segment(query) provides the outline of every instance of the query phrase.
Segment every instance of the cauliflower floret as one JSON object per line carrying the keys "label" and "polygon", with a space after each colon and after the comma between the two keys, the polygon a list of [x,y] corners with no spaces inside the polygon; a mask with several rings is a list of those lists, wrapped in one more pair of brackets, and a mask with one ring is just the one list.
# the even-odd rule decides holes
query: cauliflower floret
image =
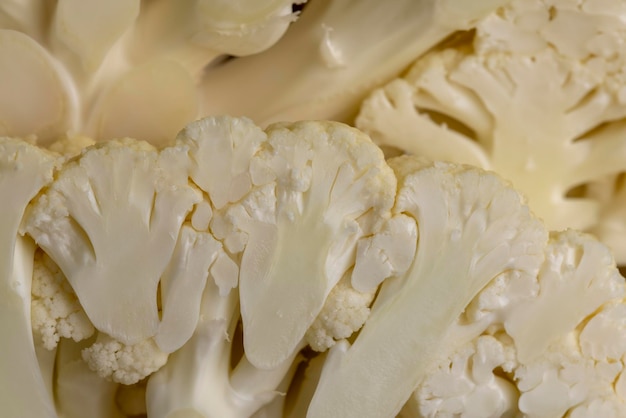
{"label": "cauliflower floret", "polygon": [[[124,139],[98,144],[88,148],[65,165],[50,186],[34,201],[22,224],[22,229],[32,237],[61,269],[95,328],[128,347],[153,338],[161,350],[169,353],[179,348],[190,338],[199,318],[201,295],[210,270],[220,282],[225,293],[237,284],[237,266],[224,251],[221,244],[207,230],[212,213],[210,204],[188,178],[189,158],[185,146],[168,148],[158,151],[147,143],[130,139]],[[156,304],[160,295],[161,305]]]}
{"label": "cauliflower floret", "polygon": [[[210,196],[216,209],[211,229],[230,251],[240,253],[241,262],[239,284],[245,350],[249,360],[259,368],[273,368],[290,357],[321,310],[331,290],[349,269],[371,253],[356,251],[360,239],[367,239],[381,230],[381,226],[389,217],[396,186],[395,179],[380,150],[362,133],[344,125],[330,122],[307,122],[271,125],[264,133],[247,119],[223,118],[208,118],[189,125],[179,136],[179,143],[189,147],[191,157],[196,165],[191,171],[191,179]],[[393,256],[378,256],[379,264],[395,264],[397,257]],[[359,275],[352,274],[352,285],[359,282]],[[382,281],[379,273],[369,281]],[[370,273],[361,268],[364,276],[370,277]],[[377,249],[382,246],[375,242],[371,245]],[[227,150],[221,154],[214,150]]]}
{"label": "cauliflower floret", "polygon": [[82,357],[91,370],[95,371],[100,377],[128,385],[136,383],[159,369],[167,362],[168,354],[161,351],[153,339],[143,340],[136,344],[128,345],[116,340],[101,332],[93,345],[82,350]]}
{"label": "cauliflower floret", "polygon": [[57,265],[43,251],[37,251],[35,255],[32,286],[31,317],[33,331],[41,340],[46,349],[53,350],[57,345],[61,337],[68,338],[78,341],[88,338],[96,331],[81,306],[76,295]]}
{"label": "cauliflower floret", "polygon": [[348,338],[362,327],[370,313],[369,307],[375,297],[376,291],[361,292],[354,289],[350,283],[350,275],[346,274],[330,292],[321,311],[305,335],[305,339],[312,349],[318,351],[324,351],[333,346],[337,340]]}

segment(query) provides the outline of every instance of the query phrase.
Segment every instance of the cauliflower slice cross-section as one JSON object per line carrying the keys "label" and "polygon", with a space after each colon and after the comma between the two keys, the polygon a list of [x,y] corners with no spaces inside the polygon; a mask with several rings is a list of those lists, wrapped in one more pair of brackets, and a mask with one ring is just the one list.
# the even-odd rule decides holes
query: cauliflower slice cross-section
{"label": "cauliflower slice cross-section", "polygon": [[320,312],[331,290],[353,265],[364,265],[358,260],[376,253],[377,261],[370,263],[378,269],[374,275],[362,267],[359,274],[352,274],[352,285],[363,275],[368,286],[378,282],[401,266],[406,257],[386,256],[386,240],[374,240],[357,252],[359,240],[367,240],[379,232],[394,235],[394,228],[382,228],[389,217],[396,189],[396,181],[381,152],[366,135],[343,124],[328,122],[305,122],[272,125],[264,132],[246,118],[206,118],[190,125],[179,135],[179,143],[188,146],[192,167],[190,177],[210,198],[215,209],[210,231],[223,242],[226,249],[240,258],[239,288],[246,356],[258,368],[272,368],[291,357]]}
{"label": "cauliflower slice cross-section", "polygon": [[186,173],[174,152],[158,152],[151,146],[142,142],[127,139],[108,142],[88,149],[76,160],[66,164],[53,183],[34,203],[26,218],[23,228],[59,266],[76,293],[88,316],[96,328],[125,344],[134,344],[155,335],[159,326],[159,313],[157,303],[157,292],[159,281],[173,254],[181,225],[194,204],[201,200],[200,193],[188,183]]}
{"label": "cauliflower slice cross-section", "polygon": [[352,345],[346,342],[334,346],[330,352],[308,414],[310,418],[331,416],[354,417],[371,417],[392,416],[398,412],[434,362],[451,354],[467,337],[449,338],[457,319],[477,293],[494,278],[506,271],[516,271],[524,275],[536,276],[543,258],[543,251],[547,241],[547,232],[539,220],[534,217],[517,191],[493,174],[469,167],[445,163],[428,163],[412,157],[400,157],[389,162],[398,177],[399,187],[394,211],[416,218],[419,234],[415,258],[406,273],[384,280],[369,317]]}
{"label": "cauliflower slice cross-section", "polygon": [[329,293],[355,261],[356,247],[359,238],[373,234],[375,228],[388,214],[392,204],[396,186],[395,177],[384,161],[382,154],[366,136],[344,125],[329,123],[298,123],[291,125],[274,125],[268,129],[268,140],[254,157],[252,165],[252,181],[263,190],[272,189],[275,199],[270,205],[258,207],[265,217],[255,219],[255,214],[241,221],[239,229],[249,237],[241,260],[240,291],[245,348],[250,361],[260,367],[270,367],[289,357],[321,310]]}

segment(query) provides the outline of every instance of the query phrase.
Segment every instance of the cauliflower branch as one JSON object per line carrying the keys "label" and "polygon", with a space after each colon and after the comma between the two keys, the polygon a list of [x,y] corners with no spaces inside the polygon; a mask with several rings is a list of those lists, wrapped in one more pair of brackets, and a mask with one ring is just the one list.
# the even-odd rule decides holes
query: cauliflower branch
{"label": "cauliflower branch", "polygon": [[258,207],[262,214],[260,220],[254,211],[250,217],[234,224],[249,237],[241,261],[240,292],[245,348],[250,361],[260,367],[273,367],[289,356],[321,310],[331,290],[354,262],[356,244],[359,238],[372,234],[374,227],[386,217],[393,202],[396,178],[384,162],[382,154],[367,138],[356,131],[342,125],[315,123],[302,123],[291,125],[273,125],[268,131],[268,140],[253,160],[253,181],[260,190],[272,190],[275,199],[262,202],[271,204]]}
{"label": "cauliflower branch", "polygon": [[85,416],[86,411],[89,411],[89,416],[95,418],[126,418],[116,403],[116,394],[121,384],[100,377],[90,369],[82,357],[81,352],[90,341],[83,341],[79,343],[65,339],[59,342],[57,353],[55,383],[55,397],[58,413],[64,418],[81,418]]}
{"label": "cauliflower branch", "polygon": [[[208,118],[188,126],[179,136],[179,142],[189,147],[191,160],[195,162],[191,171],[191,179],[210,196],[216,211],[210,228],[230,252],[241,255],[239,286],[246,353],[249,360],[259,368],[273,368],[291,356],[322,308],[331,290],[355,262],[358,239],[374,235],[388,216],[395,191],[395,177],[385,163],[382,154],[367,137],[341,124],[311,122],[295,124],[276,124],[263,132],[247,119]],[[391,254],[385,267],[394,270],[398,257]],[[373,274],[364,271],[362,275],[380,280],[381,273]],[[370,245],[382,251],[385,245],[378,243]],[[370,253],[363,251],[362,257],[369,257]]]}
{"label": "cauliflower branch", "polygon": [[392,416],[398,412],[429,369],[431,362],[444,358],[465,342],[464,336],[449,340],[448,335],[459,316],[475,295],[495,277],[506,271],[517,271],[522,275],[536,276],[542,261],[547,234],[543,226],[524,205],[519,194],[496,176],[477,169],[443,163],[427,164],[409,157],[389,161],[398,178],[400,185],[394,210],[415,218],[420,229],[415,259],[405,274],[385,280],[375,301],[370,315],[352,346],[345,341],[331,349],[308,414],[312,418],[334,415],[361,417]]}
{"label": "cauliflower branch", "polygon": [[374,92],[364,103],[356,125],[370,134],[376,142],[430,158],[472,164],[497,172],[528,196],[531,208],[544,220],[550,229],[590,228],[599,222],[599,202],[591,197],[580,197],[573,192],[576,188],[626,170],[626,140],[622,134],[626,112],[623,68],[626,56],[620,46],[624,42],[626,7],[620,2],[612,8],[594,7],[594,1],[516,0],[478,23],[473,41],[434,51],[417,60],[407,75]]}

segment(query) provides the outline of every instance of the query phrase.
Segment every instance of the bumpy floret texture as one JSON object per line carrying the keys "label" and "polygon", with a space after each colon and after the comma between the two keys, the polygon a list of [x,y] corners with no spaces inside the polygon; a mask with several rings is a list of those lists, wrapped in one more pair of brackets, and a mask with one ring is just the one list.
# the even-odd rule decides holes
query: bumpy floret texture
{"label": "bumpy floret texture", "polygon": [[137,382],[161,368],[167,362],[168,354],[161,351],[152,338],[132,345],[126,345],[104,334],[99,334],[95,343],[82,351],[82,357],[91,369],[97,372],[100,377],[109,379],[124,384],[132,384]]}
{"label": "bumpy floret texture", "polygon": [[50,351],[57,346],[60,338],[70,338],[77,342],[92,336],[95,329],[89,320],[72,288],[56,264],[43,251],[38,251],[35,255],[32,283],[31,319],[34,334],[41,339],[43,346]]}
{"label": "bumpy floret texture", "polygon": [[344,276],[330,292],[320,313],[305,334],[305,339],[312,349],[319,351],[325,351],[332,346],[339,340],[348,338],[362,327],[370,313],[370,306],[375,296],[375,292],[361,292],[353,288],[350,283],[350,276]]}

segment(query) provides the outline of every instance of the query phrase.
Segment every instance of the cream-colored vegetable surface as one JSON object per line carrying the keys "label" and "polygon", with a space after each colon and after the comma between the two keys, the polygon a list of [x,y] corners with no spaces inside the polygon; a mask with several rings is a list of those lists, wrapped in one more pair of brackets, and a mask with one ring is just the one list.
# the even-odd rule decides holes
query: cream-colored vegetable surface
{"label": "cream-colored vegetable surface", "polygon": [[536,417],[626,417],[626,283],[614,261],[626,261],[625,157],[626,83],[622,45],[626,39],[626,0],[422,0],[383,2],[368,0],[238,0],[57,0],[0,1],[0,334],[0,415],[14,417],[97,418]]}

